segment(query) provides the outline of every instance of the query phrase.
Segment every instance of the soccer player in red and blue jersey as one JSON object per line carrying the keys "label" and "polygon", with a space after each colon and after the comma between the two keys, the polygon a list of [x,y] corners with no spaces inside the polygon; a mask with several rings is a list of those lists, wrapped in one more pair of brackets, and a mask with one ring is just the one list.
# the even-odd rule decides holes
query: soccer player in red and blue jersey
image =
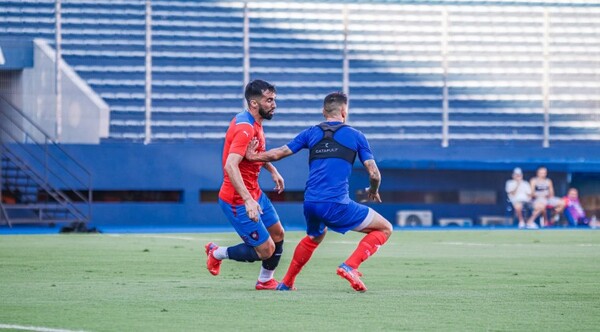
{"label": "soccer player in red and blue jersey", "polygon": [[257,290],[274,290],[279,283],[273,278],[274,271],[278,264],[283,250],[284,231],[277,213],[268,197],[261,190],[257,181],[261,167],[270,172],[276,185],[275,189],[280,193],[284,190],[284,180],[271,163],[250,161],[243,158],[251,139],[256,139],[255,147],[260,151],[265,151],[265,138],[262,126],[263,119],[270,120],[273,116],[276,105],[276,88],[269,83],[261,80],[254,80],[247,84],[245,93],[248,109],[236,115],[232,120],[226,134],[222,159],[224,178],[219,194],[219,204],[230,222],[243,241],[236,246],[220,247],[211,241],[205,246],[207,257],[207,268],[211,274],[218,275],[223,258],[243,262],[263,261],[256,286]]}
{"label": "soccer player in red and blue jersey", "polygon": [[360,278],[362,274],[357,270],[360,264],[371,256],[388,240],[392,232],[391,223],[371,208],[355,202],[349,198],[348,180],[357,155],[369,174],[370,186],[367,190],[370,201],[382,202],[378,191],[380,184],[381,176],[366,138],[361,132],[345,124],[348,113],[347,95],[336,91],[326,96],[324,100],[323,114],[326,121],[303,131],[286,145],[260,153],[260,143],[252,141],[246,153],[246,159],[266,162],[275,161],[293,154],[305,148],[309,150],[309,177],[306,184],[304,203],[304,213],[307,225],[307,234],[296,247],[290,267],[277,289],[282,290],[294,289],[295,279],[325,236],[327,228],[340,233],[344,233],[351,230],[368,234],[360,242],[350,257],[338,267],[337,274],[349,281],[351,286],[357,291],[367,291],[366,287]]}

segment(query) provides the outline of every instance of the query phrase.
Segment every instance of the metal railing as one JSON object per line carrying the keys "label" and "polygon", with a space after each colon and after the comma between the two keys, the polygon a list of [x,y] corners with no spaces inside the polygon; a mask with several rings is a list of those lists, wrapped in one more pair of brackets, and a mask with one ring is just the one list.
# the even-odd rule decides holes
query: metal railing
{"label": "metal railing", "polygon": [[[38,222],[59,221],[71,221],[88,222],[92,215],[92,174],[62,147],[58,144],[38,125],[26,115],[14,107],[4,99],[0,98],[0,106],[4,111],[0,113],[0,156],[7,159],[13,165],[19,169],[27,178],[32,180],[38,188],[38,196],[35,202],[27,201],[22,204],[4,205],[1,211],[9,226],[11,222],[6,209],[28,209],[38,211]],[[43,214],[56,209],[57,205],[63,209],[69,217],[57,218]],[[7,187],[10,179],[2,179],[3,188]],[[45,199],[39,196],[43,193],[48,194]],[[27,219],[26,222],[33,222],[37,220]],[[16,183],[12,185],[19,187]]]}

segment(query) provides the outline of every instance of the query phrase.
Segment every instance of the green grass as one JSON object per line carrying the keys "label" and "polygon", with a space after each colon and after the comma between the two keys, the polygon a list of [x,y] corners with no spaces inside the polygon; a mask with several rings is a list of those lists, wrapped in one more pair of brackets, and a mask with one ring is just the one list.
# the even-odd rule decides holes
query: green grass
{"label": "green grass", "polygon": [[[297,279],[297,292],[254,291],[259,264],[224,261],[220,276],[213,277],[206,271],[203,244],[209,240],[224,244],[237,244],[235,234],[193,234],[4,236],[0,237],[0,323],[91,331],[315,330],[348,330],[525,331],[598,331],[600,327],[600,231],[516,231],[429,231],[395,232],[391,240],[374,256],[360,267],[369,290],[365,293],[355,293],[346,281],[335,275],[335,269],[353,250],[361,235],[355,233],[342,236],[331,232]],[[301,232],[288,232],[286,250],[276,277],[281,279]]]}

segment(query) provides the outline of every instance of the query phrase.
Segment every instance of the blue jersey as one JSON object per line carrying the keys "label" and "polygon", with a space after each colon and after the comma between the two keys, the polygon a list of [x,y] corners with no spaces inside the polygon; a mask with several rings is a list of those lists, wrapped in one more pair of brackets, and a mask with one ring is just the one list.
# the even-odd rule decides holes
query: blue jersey
{"label": "blue jersey", "polygon": [[[309,177],[306,184],[305,193],[305,201],[312,202],[330,202],[346,204],[350,203],[348,180],[352,170],[353,165],[346,160],[338,158],[327,158],[325,159],[315,159],[310,162],[309,169]],[[369,145],[363,133],[349,126],[344,126],[336,131],[333,137],[335,141],[357,153],[362,164],[367,160],[374,159]],[[291,141],[286,145],[294,154],[304,148],[310,149],[322,139],[324,135],[323,130],[317,126],[312,126],[299,134]],[[342,122],[324,122],[332,126]]]}

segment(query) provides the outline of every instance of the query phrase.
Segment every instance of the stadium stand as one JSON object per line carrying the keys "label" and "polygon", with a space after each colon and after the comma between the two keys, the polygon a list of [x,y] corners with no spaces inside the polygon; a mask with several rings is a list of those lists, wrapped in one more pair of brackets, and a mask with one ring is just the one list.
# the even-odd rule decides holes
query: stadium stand
{"label": "stadium stand", "polygon": [[[275,82],[279,88],[280,111],[276,122],[266,124],[271,138],[288,138],[305,126],[320,120],[319,100],[326,91],[343,89],[344,37],[346,32],[352,123],[373,140],[428,141],[439,144],[445,132],[450,143],[487,140],[540,142],[545,136],[544,108],[549,109],[548,126],[551,141],[600,140],[600,84],[598,66],[600,60],[599,7],[590,2],[545,1],[522,10],[518,1],[456,1],[444,6],[438,1],[400,5],[382,2],[348,1],[335,4],[282,2],[266,3],[248,1],[250,78],[263,78]],[[231,115],[242,109],[244,2],[167,1],[152,1],[153,65],[152,138],[156,140],[222,138]],[[91,85],[110,106],[110,139],[139,141],[144,139],[144,92],[145,20],[144,1],[64,0],[62,8],[63,55],[65,60]],[[1,0],[0,36],[54,39],[54,0],[27,1]]]}

